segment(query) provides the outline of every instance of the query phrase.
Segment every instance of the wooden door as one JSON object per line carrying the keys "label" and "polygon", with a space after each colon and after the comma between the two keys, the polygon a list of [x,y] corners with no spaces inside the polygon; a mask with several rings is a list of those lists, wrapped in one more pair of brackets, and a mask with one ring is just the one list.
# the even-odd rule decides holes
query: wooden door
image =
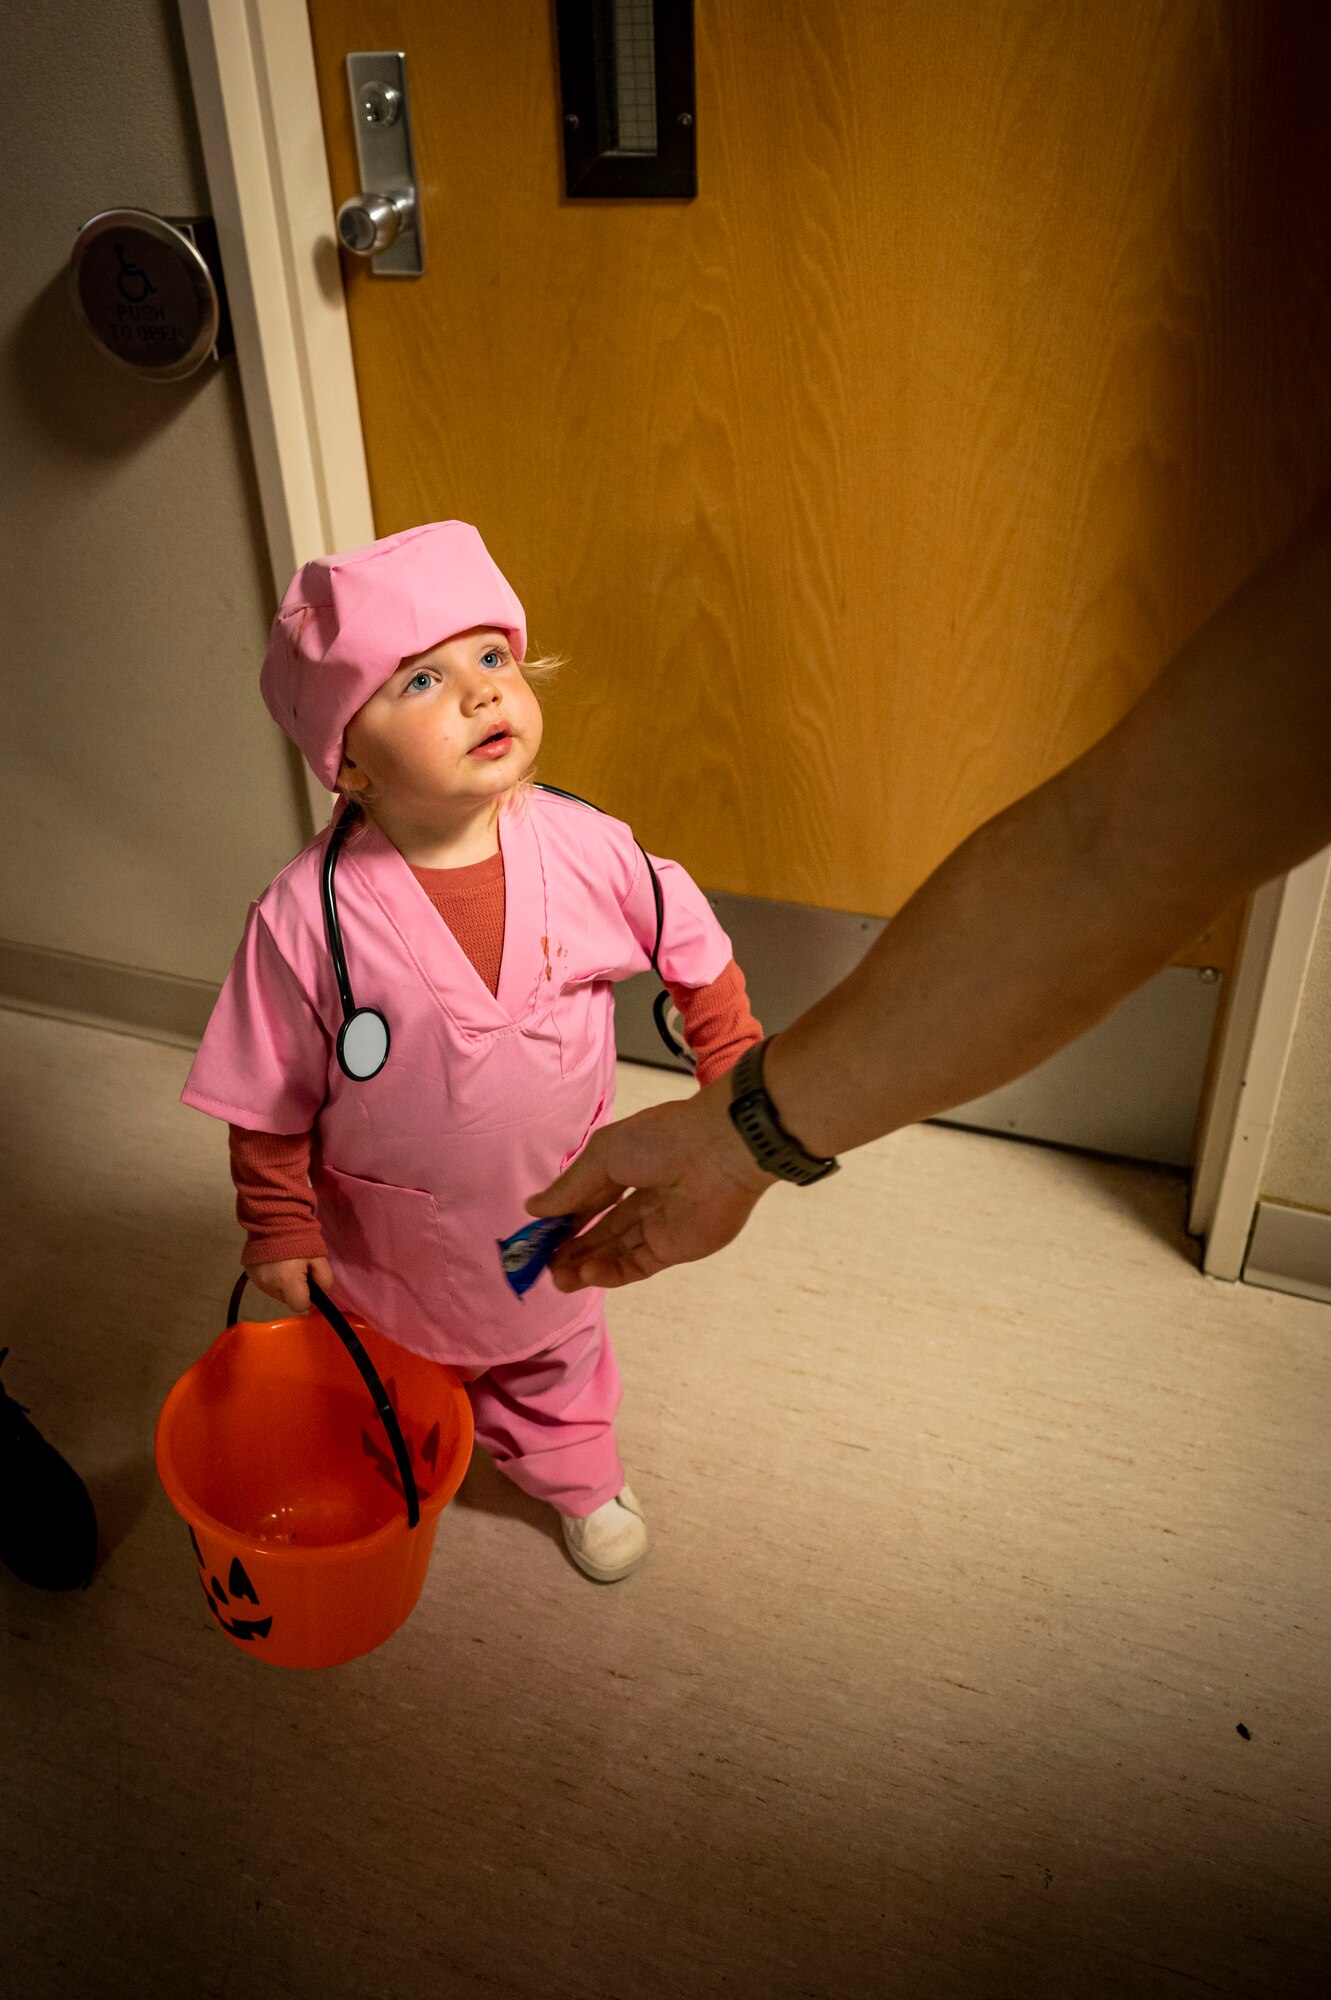
{"label": "wooden door", "polygon": [[[357,188],[344,56],[356,47],[407,52],[429,269],[420,281],[379,279],[349,259],[345,278],[379,533],[450,514],[475,521],[526,602],[535,640],[571,657],[551,704],[543,774],[619,812],[711,889],[885,916],[984,818],[1062,765],[1113,723],[1176,648],[1310,505],[1324,479],[1331,439],[1328,104],[1331,9],[1247,0],[697,0],[698,198],[687,203],[564,201],[553,11],[535,0],[311,0],[334,196]],[[1224,962],[1229,945],[1212,935],[1196,958]]]}

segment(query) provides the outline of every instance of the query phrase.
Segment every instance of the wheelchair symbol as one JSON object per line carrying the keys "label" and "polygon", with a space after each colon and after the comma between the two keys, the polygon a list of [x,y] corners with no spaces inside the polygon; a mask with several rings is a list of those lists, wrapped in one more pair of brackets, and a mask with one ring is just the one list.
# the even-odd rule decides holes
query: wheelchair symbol
{"label": "wheelchair symbol", "polygon": [[115,248],[118,266],[117,288],[122,298],[129,304],[141,304],[158,289],[140,267],[127,260],[123,246],[117,242]]}

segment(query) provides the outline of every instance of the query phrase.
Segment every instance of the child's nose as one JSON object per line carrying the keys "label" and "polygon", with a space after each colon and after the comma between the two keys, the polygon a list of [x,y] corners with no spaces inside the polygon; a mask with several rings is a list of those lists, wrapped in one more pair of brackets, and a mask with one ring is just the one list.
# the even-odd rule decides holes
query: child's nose
{"label": "child's nose", "polygon": [[493,679],[483,674],[476,674],[471,677],[463,696],[465,705],[472,710],[488,705],[503,698],[501,688]]}

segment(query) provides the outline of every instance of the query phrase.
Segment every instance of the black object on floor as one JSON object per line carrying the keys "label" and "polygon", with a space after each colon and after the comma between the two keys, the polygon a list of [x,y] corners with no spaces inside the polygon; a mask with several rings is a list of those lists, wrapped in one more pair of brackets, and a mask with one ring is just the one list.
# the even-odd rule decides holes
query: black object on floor
{"label": "black object on floor", "polygon": [[[22,1582],[52,1591],[85,1587],[92,1577],[97,1552],[97,1521],[94,1507],[85,1483],[60,1453],[43,1437],[20,1404],[0,1384],[0,1558]],[[10,1351],[0,1349],[0,1367]]]}

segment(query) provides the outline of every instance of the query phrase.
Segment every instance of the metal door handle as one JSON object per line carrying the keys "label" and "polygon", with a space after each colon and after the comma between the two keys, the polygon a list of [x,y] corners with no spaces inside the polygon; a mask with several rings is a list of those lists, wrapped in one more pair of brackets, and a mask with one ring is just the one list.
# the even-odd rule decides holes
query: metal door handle
{"label": "metal door handle", "polygon": [[346,249],[359,256],[372,257],[387,249],[398,237],[402,230],[411,227],[415,209],[414,191],[404,191],[389,195],[370,193],[359,194],[342,203],[337,213],[338,237]]}

